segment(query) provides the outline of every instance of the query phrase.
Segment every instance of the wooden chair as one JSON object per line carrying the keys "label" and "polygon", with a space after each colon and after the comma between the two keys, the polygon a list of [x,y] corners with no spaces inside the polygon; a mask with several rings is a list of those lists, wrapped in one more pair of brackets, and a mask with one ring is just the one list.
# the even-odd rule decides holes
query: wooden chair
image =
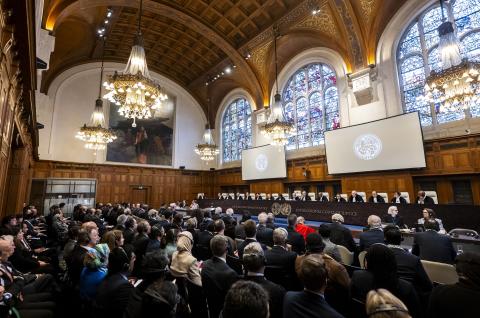
{"label": "wooden chair", "polygon": [[441,284],[454,284],[458,282],[459,278],[454,266],[450,264],[420,260],[427,274],[431,281]]}
{"label": "wooden chair", "polygon": [[352,265],[354,253],[349,251],[347,248],[341,245],[337,245],[341,258],[342,263],[348,265]]}

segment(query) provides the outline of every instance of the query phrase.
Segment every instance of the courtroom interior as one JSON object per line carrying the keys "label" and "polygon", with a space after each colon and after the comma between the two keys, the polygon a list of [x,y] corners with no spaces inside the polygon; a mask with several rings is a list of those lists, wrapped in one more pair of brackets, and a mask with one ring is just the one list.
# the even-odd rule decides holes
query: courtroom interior
{"label": "courtroom interior", "polygon": [[92,317],[97,318],[172,317],[229,318],[322,317],[372,318],[395,317],[477,317],[480,291],[480,0],[0,0],[0,316],[9,318]]}

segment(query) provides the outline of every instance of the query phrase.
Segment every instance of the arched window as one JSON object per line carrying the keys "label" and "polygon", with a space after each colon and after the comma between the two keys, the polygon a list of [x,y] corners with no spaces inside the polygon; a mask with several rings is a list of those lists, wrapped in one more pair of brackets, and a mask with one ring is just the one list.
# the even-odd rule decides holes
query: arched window
{"label": "arched window", "polygon": [[[465,116],[480,117],[480,106],[473,107],[469,110],[452,111],[439,113],[439,105],[427,103],[420,98],[424,93],[425,79],[432,70],[440,70],[441,64],[438,50],[439,38],[437,29],[442,22],[442,14],[440,6],[437,4],[419,15],[405,32],[400,41],[397,54],[397,62],[401,87],[402,99],[405,112],[419,111],[422,125],[426,126],[464,119]],[[480,61],[480,0],[452,0],[444,6],[444,16],[453,23],[461,43],[461,52],[463,56],[476,61]]]}
{"label": "arched window", "polygon": [[324,143],[324,131],[332,129],[338,121],[339,105],[338,91],[336,85],[336,74],[329,66],[319,63],[313,63],[305,66],[296,71],[289,79],[284,89],[282,98],[285,117],[295,123],[296,134],[290,137],[287,146],[287,150],[297,149],[316,146]]}
{"label": "arched window", "polygon": [[222,121],[222,147],[223,151],[222,154],[223,162],[228,162],[242,159],[241,158],[241,154],[242,150],[250,147],[252,138],[251,113],[251,106],[245,98],[238,98],[229,104],[224,114]]}

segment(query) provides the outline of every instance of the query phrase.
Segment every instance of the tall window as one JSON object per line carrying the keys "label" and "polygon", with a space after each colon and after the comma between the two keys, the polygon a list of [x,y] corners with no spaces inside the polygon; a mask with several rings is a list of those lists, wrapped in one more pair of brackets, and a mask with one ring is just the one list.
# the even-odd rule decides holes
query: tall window
{"label": "tall window", "polygon": [[290,120],[294,121],[296,130],[296,135],[290,137],[287,146],[287,150],[316,146],[324,143],[324,131],[334,128],[338,122],[339,106],[338,91],[336,85],[336,74],[329,66],[319,63],[313,63],[300,68],[296,73],[292,75],[284,89],[282,98],[285,117]]}
{"label": "tall window", "polygon": [[224,114],[222,122],[222,132],[223,162],[228,162],[242,159],[241,158],[241,151],[251,146],[252,135],[251,118],[251,107],[247,100],[243,98],[238,98],[231,103],[227,108]]}
{"label": "tall window", "polygon": [[[476,106],[466,111],[461,110],[439,113],[439,105],[428,103],[418,98],[424,94],[425,79],[432,70],[440,70],[441,64],[438,48],[439,38],[437,29],[442,22],[442,13],[439,5],[435,5],[418,16],[402,37],[397,51],[397,62],[401,87],[402,97],[405,112],[419,111],[422,125],[426,126],[464,119],[465,116],[480,117],[480,106]],[[452,0],[444,6],[444,16],[453,23],[461,43],[461,52],[463,56],[475,61],[480,61],[480,0]]]}

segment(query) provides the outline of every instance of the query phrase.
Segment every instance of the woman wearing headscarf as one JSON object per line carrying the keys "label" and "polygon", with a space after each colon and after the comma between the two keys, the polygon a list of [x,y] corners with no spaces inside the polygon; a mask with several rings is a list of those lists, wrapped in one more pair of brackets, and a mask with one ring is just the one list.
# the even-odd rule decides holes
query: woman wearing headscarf
{"label": "woman wearing headscarf", "polygon": [[191,233],[187,231],[183,231],[178,235],[177,246],[177,251],[173,253],[171,266],[170,267],[171,274],[175,277],[183,277],[192,283],[198,286],[202,286],[200,271],[200,265],[195,257],[191,253],[193,245],[193,237]]}
{"label": "woman wearing headscarf", "polygon": [[81,273],[80,280],[80,295],[83,299],[91,301],[95,299],[97,289],[100,284],[107,274],[107,270],[108,260],[110,250],[107,244],[98,244],[93,248],[89,248],[84,260],[84,267]]}

